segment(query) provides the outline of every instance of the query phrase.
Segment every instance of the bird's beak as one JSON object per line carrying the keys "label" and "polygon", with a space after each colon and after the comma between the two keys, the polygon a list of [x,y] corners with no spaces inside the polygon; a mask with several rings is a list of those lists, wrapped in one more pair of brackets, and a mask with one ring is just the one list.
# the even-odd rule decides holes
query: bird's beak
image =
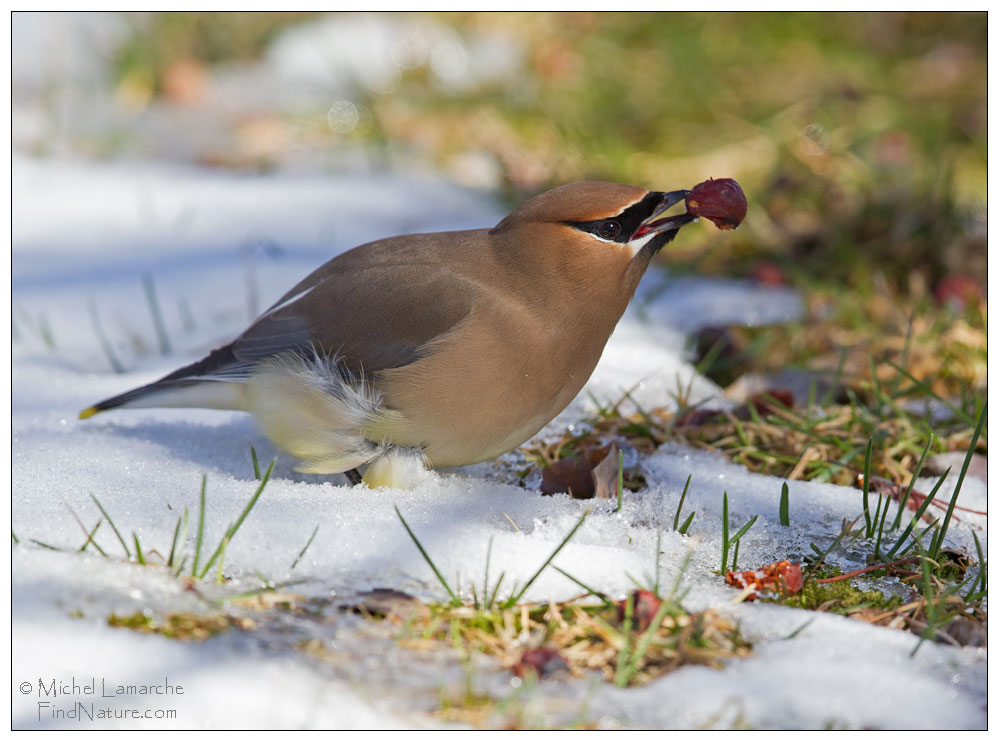
{"label": "bird's beak", "polygon": [[669,192],[659,193],[661,200],[651,215],[642,222],[632,237],[632,240],[645,236],[651,233],[667,232],[669,231],[676,232],[684,225],[696,220],[697,216],[685,213],[664,218],[664,213],[677,203],[684,201],[689,191],[681,189]]}

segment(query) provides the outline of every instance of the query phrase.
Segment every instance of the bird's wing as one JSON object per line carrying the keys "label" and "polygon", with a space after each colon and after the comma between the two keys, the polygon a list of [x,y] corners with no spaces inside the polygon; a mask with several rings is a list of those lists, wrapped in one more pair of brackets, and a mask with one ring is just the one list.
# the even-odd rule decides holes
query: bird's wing
{"label": "bird's wing", "polygon": [[[259,360],[281,353],[319,354],[339,357],[342,367],[358,378],[369,378],[380,370],[402,366],[417,360],[424,345],[452,329],[469,314],[476,296],[476,285],[451,270],[451,257],[434,247],[433,234],[384,240],[364,245],[331,260],[295,286],[231,344],[217,350],[203,360],[179,370],[160,381],[203,379],[240,381],[246,378]],[[413,249],[420,242],[423,249]]]}

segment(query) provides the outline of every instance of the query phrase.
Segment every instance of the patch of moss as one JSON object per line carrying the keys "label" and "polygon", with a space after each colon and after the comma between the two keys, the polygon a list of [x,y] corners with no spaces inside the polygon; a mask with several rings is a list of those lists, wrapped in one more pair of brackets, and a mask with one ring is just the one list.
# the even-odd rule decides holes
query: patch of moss
{"label": "patch of moss", "polygon": [[142,632],[159,634],[170,638],[187,641],[202,641],[232,628],[251,629],[256,625],[251,619],[243,619],[220,614],[175,613],[166,615],[162,621],[156,621],[150,613],[138,611],[130,615],[120,616],[113,612],[108,619],[108,625]]}
{"label": "patch of moss", "polygon": [[938,578],[945,582],[958,583],[963,580],[968,569],[973,563],[967,556],[956,551],[945,550],[940,553],[937,561],[940,566],[932,571]]}
{"label": "patch of moss", "polygon": [[[434,712],[445,720],[470,724],[479,728],[484,728],[487,724],[489,718],[495,714],[499,706],[499,701],[487,694],[477,693],[468,688],[459,693],[452,694],[442,690],[439,701],[441,706]],[[517,724],[508,722],[502,726],[509,728],[518,728]]]}
{"label": "patch of moss", "polygon": [[862,606],[879,608],[887,610],[901,605],[901,598],[897,596],[888,596],[877,590],[863,590],[852,585],[848,580],[826,583],[821,583],[814,580],[806,583],[803,589],[798,593],[774,600],[783,605],[810,610],[824,610],[832,612],[843,612]]}

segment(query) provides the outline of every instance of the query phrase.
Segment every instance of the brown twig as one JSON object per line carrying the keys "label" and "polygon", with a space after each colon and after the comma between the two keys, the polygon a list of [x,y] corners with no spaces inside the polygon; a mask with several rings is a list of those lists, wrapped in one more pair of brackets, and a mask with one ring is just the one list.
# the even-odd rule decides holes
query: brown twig
{"label": "brown twig", "polygon": [[872,566],[833,577],[814,580],[818,584],[827,584],[852,578],[868,572],[884,569],[903,564],[919,561],[922,557],[909,557],[904,559]]}

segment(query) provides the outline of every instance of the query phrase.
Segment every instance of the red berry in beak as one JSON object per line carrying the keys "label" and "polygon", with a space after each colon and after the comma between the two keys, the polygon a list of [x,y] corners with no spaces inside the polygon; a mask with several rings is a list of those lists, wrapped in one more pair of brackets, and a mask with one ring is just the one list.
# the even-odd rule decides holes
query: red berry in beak
{"label": "red berry in beak", "polygon": [[721,179],[710,179],[693,187],[685,198],[687,213],[708,219],[720,229],[725,230],[736,229],[745,218],[748,206],[746,196],[735,179],[723,178]]}

